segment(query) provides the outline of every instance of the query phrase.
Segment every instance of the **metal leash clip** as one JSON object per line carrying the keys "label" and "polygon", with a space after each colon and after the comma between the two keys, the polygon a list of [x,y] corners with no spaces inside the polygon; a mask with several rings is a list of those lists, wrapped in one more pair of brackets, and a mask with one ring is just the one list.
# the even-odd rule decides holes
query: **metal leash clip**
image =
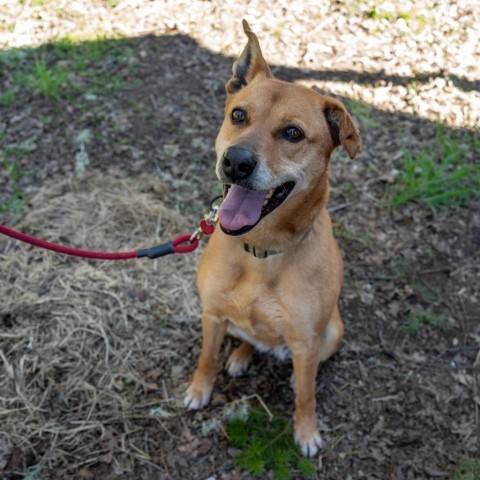
{"label": "metal leash clip", "polygon": [[211,203],[211,210],[200,222],[199,226],[192,234],[190,238],[190,242],[192,242],[196,239],[199,240],[205,235],[210,235],[212,234],[219,219],[218,216],[218,211],[221,206],[214,203],[220,198],[224,198],[220,196],[215,198]]}

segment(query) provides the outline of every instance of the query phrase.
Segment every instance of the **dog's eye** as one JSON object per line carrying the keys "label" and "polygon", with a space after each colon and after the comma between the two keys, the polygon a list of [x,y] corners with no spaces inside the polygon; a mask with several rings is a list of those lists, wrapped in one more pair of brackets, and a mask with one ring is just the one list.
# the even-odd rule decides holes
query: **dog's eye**
{"label": "dog's eye", "polygon": [[299,128],[292,126],[291,126],[282,131],[283,137],[289,141],[293,142],[297,142],[303,140],[304,138],[304,133]]}
{"label": "dog's eye", "polygon": [[246,115],[244,111],[240,109],[234,109],[231,114],[232,123],[237,124],[241,124],[245,122],[246,120]]}

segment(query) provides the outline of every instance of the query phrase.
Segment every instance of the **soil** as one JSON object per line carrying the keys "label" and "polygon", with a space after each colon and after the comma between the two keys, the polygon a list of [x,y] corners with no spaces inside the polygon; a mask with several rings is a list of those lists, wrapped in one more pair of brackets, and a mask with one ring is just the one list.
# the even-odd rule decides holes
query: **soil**
{"label": "soil", "polygon": [[[0,145],[5,158],[13,151],[22,177],[14,181],[3,164],[0,177],[0,200],[5,202],[20,188],[25,201],[19,218],[11,211],[0,213],[1,222],[52,241],[99,250],[125,250],[153,244],[192,230],[220,190],[214,172],[214,140],[223,118],[224,90],[234,60],[245,44],[240,20],[247,17],[276,76],[327,92],[346,102],[361,130],[363,148],[355,161],[339,150],[332,163],[330,208],[345,264],[345,281],[340,306],[347,333],[341,349],[321,367],[317,380],[318,420],[326,446],[315,459],[318,479],[403,479],[448,478],[463,459],[480,459],[480,304],[480,211],[478,198],[434,210],[413,202],[394,210],[387,201],[405,152],[432,148],[443,138],[471,147],[480,127],[480,9],[474,0],[405,2],[341,1],[217,2],[130,1],[108,2],[88,0],[81,2],[0,2],[0,46],[6,51],[28,46],[29,60],[44,54],[49,66],[59,61],[49,41],[71,35],[87,38],[101,30],[106,53],[98,73],[121,79],[121,85],[93,96],[71,91],[51,99],[29,88],[17,88],[15,102],[0,106]],[[2,238],[0,244],[0,479],[247,479],[252,477],[234,465],[235,452],[221,426],[226,406],[240,399],[291,415],[295,404],[290,385],[291,364],[258,354],[247,375],[235,380],[220,372],[210,406],[197,414],[184,411],[181,400],[201,349],[200,307],[195,288],[195,267],[199,253],[145,262],[95,262],[58,256]],[[0,64],[0,93],[17,86],[18,64]],[[89,139],[83,143],[90,161],[83,174],[78,167],[79,134],[88,129]],[[479,162],[479,148],[468,147],[462,152],[466,163]],[[126,62],[109,61],[109,50],[128,54]],[[225,360],[235,341],[228,339],[222,354]],[[409,323],[418,312],[421,320],[416,326]]]}

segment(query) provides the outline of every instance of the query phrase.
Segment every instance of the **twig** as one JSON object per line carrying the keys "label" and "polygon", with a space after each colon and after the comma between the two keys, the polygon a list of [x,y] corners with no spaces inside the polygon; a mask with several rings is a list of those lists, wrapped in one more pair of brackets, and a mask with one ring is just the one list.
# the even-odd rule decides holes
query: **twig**
{"label": "twig", "polygon": [[269,417],[269,421],[273,420],[274,416],[261,397],[257,394],[253,394],[248,396],[229,402],[231,403],[230,404],[245,402],[253,398],[256,398]]}
{"label": "twig", "polygon": [[349,207],[355,203],[356,202],[350,201],[352,202],[347,202],[331,207],[328,208],[329,213],[332,213]]}

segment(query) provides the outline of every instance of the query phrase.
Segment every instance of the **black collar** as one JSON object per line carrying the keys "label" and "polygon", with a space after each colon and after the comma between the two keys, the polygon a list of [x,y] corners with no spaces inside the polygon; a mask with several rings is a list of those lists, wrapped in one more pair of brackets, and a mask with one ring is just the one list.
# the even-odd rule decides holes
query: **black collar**
{"label": "black collar", "polygon": [[280,254],[282,252],[271,250],[262,250],[252,246],[245,243],[243,245],[245,252],[252,254],[253,256],[257,258],[264,259],[268,257],[268,256]]}

